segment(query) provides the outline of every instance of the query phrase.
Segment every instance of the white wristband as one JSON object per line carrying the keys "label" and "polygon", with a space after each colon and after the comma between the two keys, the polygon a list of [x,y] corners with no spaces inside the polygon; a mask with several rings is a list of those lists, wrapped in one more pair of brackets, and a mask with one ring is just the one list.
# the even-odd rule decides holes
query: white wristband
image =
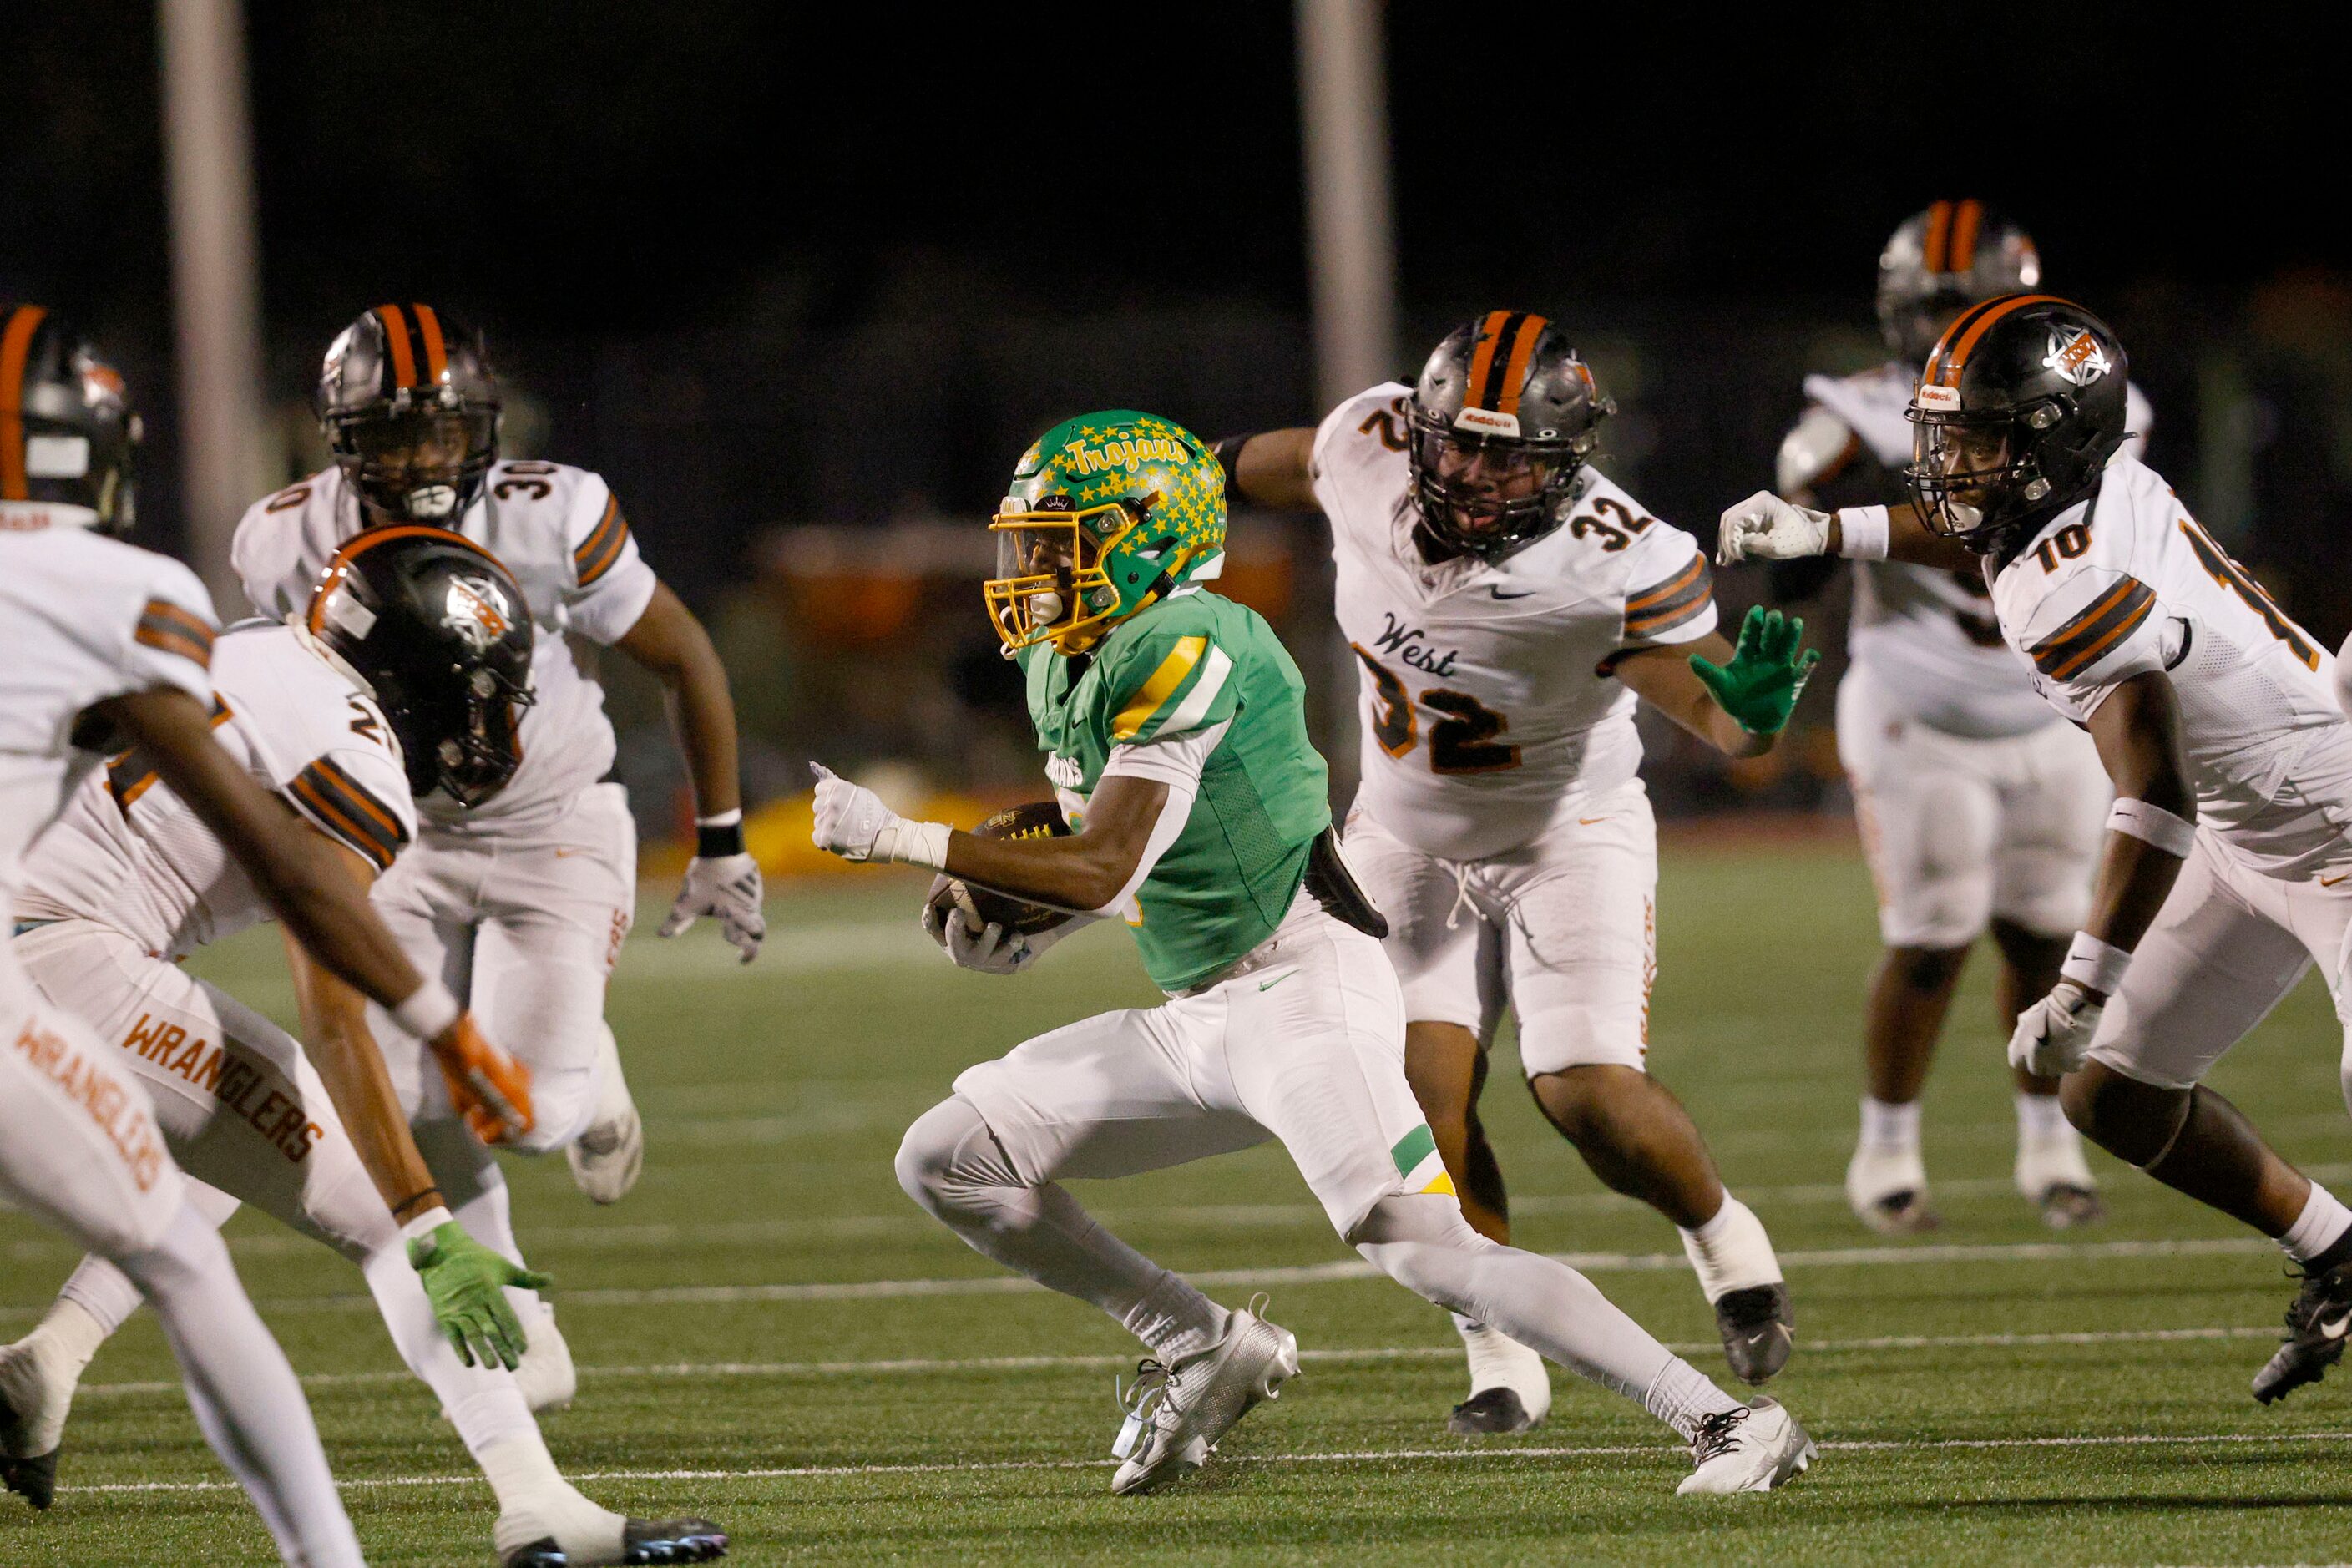
{"label": "white wristband", "polygon": [[2112,995],[2120,984],[2133,954],[2084,931],[2076,932],[2061,969],[2061,977],[2104,994]]}
{"label": "white wristband", "polygon": [[402,1226],[401,1234],[404,1242],[427,1238],[441,1225],[450,1223],[453,1217],[446,1206],[436,1205]]}
{"label": "white wristband", "polygon": [[388,1010],[393,1021],[409,1035],[427,1042],[438,1037],[458,1019],[461,1009],[457,1000],[440,981],[428,978],[422,986],[398,1005]]}
{"label": "white wristband", "polygon": [[743,811],[739,807],[728,811],[696,818],[697,828],[709,827],[723,827],[740,825],[743,819]]}
{"label": "white wristband", "polygon": [[948,824],[898,819],[877,837],[871,859],[917,865],[942,872],[951,830]]}
{"label": "white wristband", "polygon": [[2194,822],[2181,817],[2169,811],[2133,797],[2116,798],[2105,825],[2110,831],[2138,838],[2163,852],[2185,859],[2192,847],[2196,831]]}
{"label": "white wristband", "polygon": [[1888,554],[1891,529],[1889,508],[1882,504],[1864,507],[1840,509],[1834,515],[1841,528],[1840,554],[1845,558],[1858,560],[1885,560]]}

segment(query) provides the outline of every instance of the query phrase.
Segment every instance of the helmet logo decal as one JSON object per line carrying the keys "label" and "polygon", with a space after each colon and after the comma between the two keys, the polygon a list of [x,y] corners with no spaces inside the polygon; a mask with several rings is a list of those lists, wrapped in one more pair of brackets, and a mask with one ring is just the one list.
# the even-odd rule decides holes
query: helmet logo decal
{"label": "helmet logo decal", "polygon": [[2085,386],[2112,371],[2112,363],[2090,331],[2077,328],[2053,330],[2049,339],[2049,352],[2042,361],[2043,366],[2075,386]]}
{"label": "helmet logo decal", "polygon": [[1942,412],[1958,410],[1961,405],[1960,394],[1957,388],[1930,383],[1922,384],[1916,389],[1916,401],[1920,408]]}
{"label": "helmet logo decal", "polygon": [[1063,449],[1069,455],[1071,469],[1081,475],[1118,468],[1132,470],[1152,462],[1184,462],[1187,453],[1181,443],[1166,437],[1119,439],[1095,445],[1074,441]]}
{"label": "helmet logo decal", "polygon": [[450,578],[444,608],[445,624],[457,634],[477,652],[486,651],[505,636],[514,622],[505,593],[487,576],[465,576]]}

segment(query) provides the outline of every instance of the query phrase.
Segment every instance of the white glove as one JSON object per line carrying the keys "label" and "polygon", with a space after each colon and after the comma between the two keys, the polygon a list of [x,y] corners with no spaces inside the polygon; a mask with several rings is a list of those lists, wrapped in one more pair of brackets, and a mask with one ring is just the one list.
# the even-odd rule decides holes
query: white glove
{"label": "white glove", "polygon": [[757,861],[748,852],[713,858],[693,858],[687,868],[684,883],[671,911],[657,931],[664,938],[676,937],[690,928],[698,917],[707,915],[718,918],[725,939],[735,946],[747,964],[758,954],[764,934],[761,875]]}
{"label": "white glove", "polygon": [[1722,512],[1718,535],[1717,563],[1727,566],[1748,559],[1785,560],[1826,553],[1830,514],[1799,507],[1769,491],[1761,490]]}
{"label": "white glove", "polygon": [[877,857],[877,841],[896,839],[896,830],[905,820],[888,809],[872,791],[841,779],[821,764],[811,763],[817,780],[812,838],[816,847],[856,863],[887,856],[888,844],[881,844]]}
{"label": "white glove", "polygon": [[937,900],[927,900],[921,919],[925,931],[941,945],[956,966],[986,973],[1011,974],[1024,971],[1060,937],[1064,928],[1055,928],[1033,937],[1009,932],[997,921],[976,926],[970,912],[962,910],[943,918]]}
{"label": "white glove", "polygon": [[2007,1054],[2011,1067],[2043,1078],[2058,1077],[2080,1068],[2094,1039],[2105,1007],[2074,980],[2061,980],[2047,995],[2027,1007],[2019,1015]]}

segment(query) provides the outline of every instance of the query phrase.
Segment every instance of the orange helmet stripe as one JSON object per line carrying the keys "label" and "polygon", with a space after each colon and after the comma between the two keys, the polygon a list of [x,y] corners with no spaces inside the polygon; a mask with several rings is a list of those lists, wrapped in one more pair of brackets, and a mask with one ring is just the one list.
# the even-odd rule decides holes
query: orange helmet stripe
{"label": "orange helmet stripe", "polygon": [[1983,213],[1981,201],[1971,199],[1959,202],[1955,213],[1948,247],[1948,271],[1963,272],[1973,267],[1975,247]]}
{"label": "orange helmet stripe", "polygon": [[1527,367],[1535,344],[1549,323],[1545,317],[1530,314],[1524,317],[1508,354],[1497,412],[1516,416],[1527,373]]}
{"label": "orange helmet stripe", "polygon": [[1465,407],[1484,406],[1487,385],[1491,375],[1496,347],[1511,313],[1496,310],[1488,313],[1481,323],[1472,361],[1464,402]]}
{"label": "orange helmet stripe", "polygon": [[311,598],[304,624],[314,636],[323,634],[322,605],[358,556],[378,546],[403,538],[420,535],[435,537],[469,551],[505,572],[502,563],[482,546],[451,531],[421,524],[401,524],[365,530],[340,548],[331,559]]}
{"label": "orange helmet stripe", "polygon": [[396,303],[378,306],[375,312],[383,324],[396,388],[413,388],[417,383],[415,353],[409,340],[405,315]]}
{"label": "orange helmet stripe", "polygon": [[425,362],[425,382],[437,384],[446,374],[446,345],[437,313],[431,306],[420,302],[411,305],[423,343]]}
{"label": "orange helmet stripe", "polygon": [[21,414],[24,381],[32,338],[47,313],[42,307],[26,305],[16,308],[0,331],[0,500],[28,500]]}
{"label": "orange helmet stripe", "polygon": [[1923,242],[1923,265],[1926,271],[1931,274],[1945,272],[1948,242],[1953,214],[1953,204],[1947,200],[1937,200],[1928,209]]}
{"label": "orange helmet stripe", "polygon": [[1985,333],[1996,321],[2028,305],[2042,303],[2068,303],[2060,297],[2043,294],[2021,294],[2000,297],[1986,302],[1955,321],[1931,354],[1929,363],[1933,368],[1940,357],[1941,365],[1931,377],[1948,386],[1957,386],[1968,358]]}

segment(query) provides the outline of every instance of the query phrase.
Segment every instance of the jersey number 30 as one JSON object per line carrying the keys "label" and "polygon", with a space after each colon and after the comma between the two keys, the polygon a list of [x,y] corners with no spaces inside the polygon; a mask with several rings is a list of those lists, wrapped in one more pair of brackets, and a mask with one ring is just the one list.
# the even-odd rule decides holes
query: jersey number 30
{"label": "jersey number 30", "polygon": [[[1444,715],[1432,725],[1429,736],[1429,759],[1432,771],[1444,775],[1508,771],[1521,765],[1518,747],[1494,740],[1507,729],[1507,720],[1467,693],[1434,687],[1420,693],[1420,704]],[[1417,716],[1413,700],[1397,674],[1358,645],[1349,644],[1374,683],[1376,712],[1373,726],[1375,739],[1388,754],[1402,761],[1417,744]]]}

